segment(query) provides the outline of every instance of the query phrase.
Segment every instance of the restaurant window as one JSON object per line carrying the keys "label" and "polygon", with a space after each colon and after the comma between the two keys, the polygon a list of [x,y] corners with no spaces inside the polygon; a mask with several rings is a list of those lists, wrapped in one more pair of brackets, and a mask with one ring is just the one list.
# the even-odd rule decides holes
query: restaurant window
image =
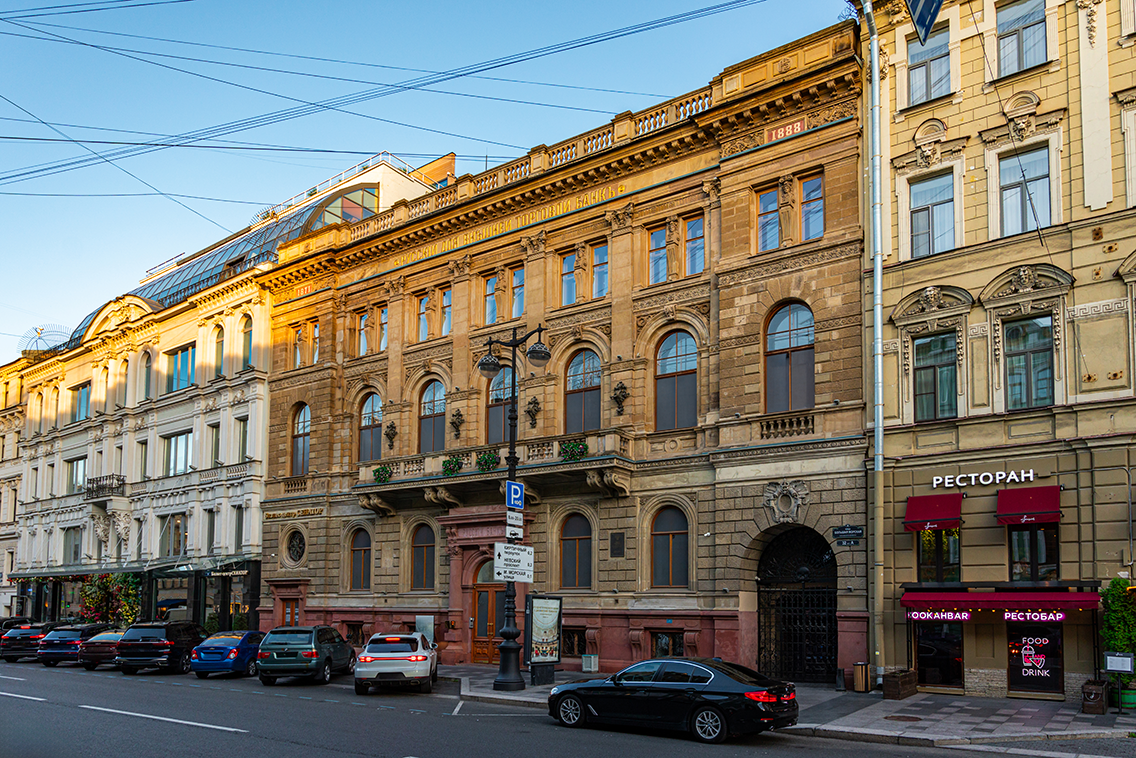
{"label": "restaurant window", "polygon": [[191,344],[170,352],[166,354],[167,362],[166,393],[174,392],[188,387],[195,383],[195,344]]}
{"label": "restaurant window", "polygon": [[1045,63],[1047,56],[1046,47],[1045,0],[1024,0],[1026,1],[1003,6],[997,9],[997,21],[999,76],[1006,76],[1031,67]]}
{"label": "restaurant window", "polygon": [[960,543],[960,531],[958,527],[950,529],[939,529],[923,530],[916,533],[918,552],[918,582],[961,582]]}
{"label": "restaurant window", "polygon": [[914,341],[915,362],[914,377],[915,422],[955,418],[957,414],[956,372],[957,368],[956,337],[954,333],[919,338]]}
{"label": "restaurant window", "polygon": [[412,539],[412,567],[411,590],[433,590],[435,585],[435,533],[429,525],[423,524],[415,528]]}
{"label": "restaurant window", "polygon": [[351,565],[351,571],[350,590],[366,590],[370,588],[371,540],[369,533],[364,529],[355,529],[350,541]]}
{"label": "restaurant window", "polygon": [[801,181],[801,232],[803,241],[817,239],[823,236],[825,230],[824,207],[824,187],[823,176],[815,176]]}
{"label": "restaurant window", "polygon": [[242,370],[252,367],[253,337],[252,322],[251,317],[246,315],[241,322],[242,341],[241,362],[241,366]]}
{"label": "restaurant window", "polygon": [[1034,524],[1008,527],[1010,550],[1010,580],[1016,582],[1054,581],[1059,579],[1058,537],[1056,525],[1044,525]]}
{"label": "restaurant window", "polygon": [[576,291],[576,280],[575,273],[576,253],[569,253],[561,256],[560,260],[561,270],[560,282],[561,284],[561,300],[560,304],[563,306],[574,304],[577,298]]}
{"label": "restaurant window", "polygon": [[658,349],[656,361],[656,431],[693,427],[697,425],[697,349],[694,339],[687,332],[672,332],[663,339]]}
{"label": "restaurant window", "polygon": [[219,326],[215,329],[214,338],[214,378],[219,378],[224,376],[224,330]]}
{"label": "restaurant window", "polygon": [[1033,150],[1000,155],[999,164],[1002,236],[1008,236],[1049,226],[1051,222],[1050,174],[1048,146]]}
{"label": "restaurant window", "polygon": [[71,410],[70,421],[73,422],[84,420],[90,417],[91,382],[87,382],[71,390]]}
{"label": "restaurant window", "polygon": [[187,554],[188,532],[188,517],[184,514],[176,514],[160,518],[160,554],[167,557]]}
{"label": "restaurant window", "polygon": [[652,586],[660,588],[688,587],[688,523],[685,514],[677,507],[669,506],[660,510],[652,522]]}
{"label": "restaurant window", "polygon": [[601,373],[599,357],[592,350],[582,350],[576,353],[569,364],[567,375],[565,402],[565,433],[574,433],[592,430],[600,428],[600,393]]}
{"label": "restaurant window", "polygon": [[192,431],[165,437],[164,476],[170,476],[188,473],[192,459],[193,436]]}
{"label": "restaurant window", "polygon": [[916,635],[918,684],[926,686],[963,687],[963,625],[958,623],[916,622]]}
{"label": "restaurant window", "polygon": [[591,525],[587,518],[580,513],[570,515],[564,522],[561,531],[560,545],[561,557],[561,589],[585,589],[591,587]]}
{"label": "restaurant window", "polygon": [[649,244],[648,255],[649,284],[655,284],[665,282],[667,278],[667,228],[663,226],[648,232]]}
{"label": "restaurant window", "polygon": [[815,403],[814,330],[814,318],[810,309],[801,303],[792,303],[779,308],[770,320],[767,330],[766,347],[766,412],[771,413],[812,408]]}
{"label": "restaurant window", "polygon": [[523,267],[512,270],[511,275],[511,299],[512,305],[511,318],[519,318],[524,312],[525,302],[525,269]]}
{"label": "restaurant window", "polygon": [[909,186],[911,210],[911,232],[912,258],[918,258],[951,250],[955,247],[954,234],[955,219],[953,194],[954,188],[954,177],[952,172],[912,182]]}
{"label": "restaurant window", "polygon": [[1006,376],[1006,408],[1012,410],[1050,406],[1054,401],[1053,367],[1052,316],[1044,316],[1004,323],[1003,327],[1004,333]]}
{"label": "restaurant window", "polygon": [[382,402],[380,396],[376,393],[370,393],[365,397],[361,410],[359,429],[359,462],[377,460],[381,459],[382,427]]}
{"label": "restaurant window", "polygon": [[599,244],[591,248],[592,256],[591,269],[592,281],[592,297],[596,299],[607,296],[609,285],[608,260],[608,244]]}
{"label": "restaurant window", "polygon": [[914,105],[949,94],[951,90],[950,75],[949,29],[943,29],[929,35],[925,44],[920,43],[917,38],[908,43],[909,105]]}
{"label": "restaurant window", "polygon": [[487,429],[486,440],[487,444],[499,444],[508,440],[508,413],[510,405],[513,377],[513,370],[509,367],[503,367],[490,383],[487,410]]}
{"label": "restaurant window", "polygon": [[1012,692],[1035,692],[1064,694],[1066,687],[1063,662],[1063,628],[1061,624],[1043,624],[1007,622],[1006,627],[1008,646],[1008,689]]}
{"label": "restaurant window", "polygon": [[705,267],[705,253],[704,220],[702,216],[687,220],[685,224],[685,272],[687,276],[701,273]]}
{"label": "restaurant window", "polygon": [[765,251],[777,249],[781,243],[778,191],[776,187],[759,193],[758,198],[758,251]]}
{"label": "restaurant window", "polygon": [[496,323],[497,319],[497,302],[496,298],[497,276],[489,276],[484,278],[484,324],[488,325]]}
{"label": "restaurant window", "polygon": [[420,421],[420,429],[419,452],[426,453],[445,450],[445,390],[443,385],[440,381],[434,380],[424,389],[421,397],[419,417]]}
{"label": "restaurant window", "polygon": [[293,419],[291,447],[291,476],[307,476],[309,469],[310,436],[311,424],[311,414],[309,406],[302,403],[295,412]]}

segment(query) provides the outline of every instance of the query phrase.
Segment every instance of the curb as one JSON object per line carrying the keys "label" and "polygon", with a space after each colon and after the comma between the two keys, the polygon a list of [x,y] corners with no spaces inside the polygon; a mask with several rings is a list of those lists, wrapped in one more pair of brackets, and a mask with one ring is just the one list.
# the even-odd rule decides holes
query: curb
{"label": "curb", "polygon": [[1111,738],[1127,738],[1131,730],[1119,729],[1064,733],[987,735],[972,737],[934,737],[872,729],[834,728],[816,724],[807,724],[779,729],[777,733],[873,743],[895,744],[913,746],[962,748],[987,745],[978,749],[988,752],[1036,756],[1047,758],[1066,758],[1071,754],[999,747],[990,743],[1036,741],[1058,741]]}
{"label": "curb", "polygon": [[439,680],[460,682],[460,701],[468,701],[542,709],[547,709],[547,702],[546,698],[536,701],[524,696],[501,694],[478,693],[473,691],[469,683],[469,677],[444,677],[440,676]]}

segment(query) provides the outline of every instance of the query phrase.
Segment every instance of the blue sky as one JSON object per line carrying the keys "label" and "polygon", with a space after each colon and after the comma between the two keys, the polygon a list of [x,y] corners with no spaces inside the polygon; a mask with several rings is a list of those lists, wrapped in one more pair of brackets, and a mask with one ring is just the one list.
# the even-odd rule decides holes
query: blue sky
{"label": "blue sky", "polygon": [[[421,74],[381,66],[447,70],[698,9],[711,0],[660,0],[656,2],[494,3],[396,3],[335,0],[319,3],[204,0],[95,12],[16,19],[22,9],[79,2],[75,0],[0,2],[0,64],[7,74],[0,88],[0,193],[40,193],[36,196],[0,194],[5,233],[0,244],[6,287],[0,302],[0,363],[17,357],[17,336],[40,324],[56,323],[72,329],[91,309],[136,286],[146,269],[181,253],[198,250],[244,227],[259,208],[282,201],[379,151],[390,151],[416,165],[453,150],[460,155],[458,174],[475,171],[606,123],[616,112],[633,111],[703,86],[725,67],[835,23],[845,0],[768,0],[720,14],[500,68],[483,75],[571,87],[463,78],[436,87],[450,92],[529,101],[514,103],[419,91],[403,92],[350,107],[364,116],[327,111],[230,135],[223,139],[344,152],[310,153],[171,148],[117,161],[137,179],[104,162],[51,175],[13,176],[43,164],[91,157],[76,144],[12,139],[31,138],[131,141],[155,138],[126,131],[173,135],[296,106],[295,99],[311,102],[410,79]],[[124,36],[134,35],[347,61],[365,66],[248,53]],[[57,197],[153,192],[143,181],[163,192],[225,200],[180,199],[189,209],[163,197]],[[146,53],[303,72],[307,77]],[[452,133],[447,135],[387,123],[368,116]],[[35,121],[55,122],[62,135]],[[92,144],[97,152],[118,147]]]}

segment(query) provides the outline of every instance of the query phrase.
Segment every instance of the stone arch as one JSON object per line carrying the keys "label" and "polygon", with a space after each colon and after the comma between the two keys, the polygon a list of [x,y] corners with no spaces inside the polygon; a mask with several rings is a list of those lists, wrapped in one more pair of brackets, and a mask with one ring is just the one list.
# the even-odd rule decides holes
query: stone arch
{"label": "stone arch", "polygon": [[399,543],[400,555],[404,557],[400,562],[399,581],[402,591],[410,591],[412,580],[411,574],[413,566],[412,542],[415,531],[422,525],[430,527],[434,535],[434,586],[432,590],[413,590],[439,592],[441,562],[441,557],[445,550],[443,539],[445,535],[445,531],[432,515],[421,513],[409,514],[402,522],[400,530]]}
{"label": "stone arch", "polygon": [[606,365],[611,362],[611,354],[610,341],[606,333],[595,327],[584,327],[576,333],[570,333],[559,338],[551,350],[552,356],[546,371],[554,370],[562,375],[566,370],[569,359],[579,350],[585,348],[591,349],[599,356],[602,363]]}
{"label": "stone arch", "polygon": [[1040,96],[1029,90],[1016,93],[1009,98],[1006,102],[1004,113],[1007,117],[1011,119],[1026,115],[1036,114],[1038,108],[1040,104]]}
{"label": "stone arch", "polygon": [[558,589],[563,585],[560,570],[561,564],[560,537],[564,524],[570,516],[578,514],[586,518],[590,526],[592,539],[591,572],[593,589],[597,578],[599,521],[595,505],[575,500],[554,505],[550,511],[548,521],[549,526],[546,533],[548,564],[548,572],[547,585]]}
{"label": "stone arch", "polygon": [[919,289],[903,297],[895,307],[889,317],[894,322],[899,318],[906,316],[928,313],[941,310],[950,311],[960,307],[969,310],[975,300],[968,290],[960,287],[949,285],[937,285]]}
{"label": "stone arch", "polygon": [[374,570],[377,552],[376,541],[375,521],[358,515],[344,520],[340,527],[340,565],[345,569],[340,571],[340,591],[345,592],[360,591],[351,589],[353,567],[352,562],[352,543],[355,533],[359,530],[365,531],[370,539],[370,564],[367,568],[369,576],[369,583],[373,590]]}
{"label": "stone arch", "polygon": [[710,333],[708,324],[704,316],[691,308],[677,306],[672,313],[660,312],[648,317],[639,327],[635,342],[635,353],[637,357],[653,359],[659,341],[667,334],[673,331],[687,331],[695,340],[701,352],[709,343]]}

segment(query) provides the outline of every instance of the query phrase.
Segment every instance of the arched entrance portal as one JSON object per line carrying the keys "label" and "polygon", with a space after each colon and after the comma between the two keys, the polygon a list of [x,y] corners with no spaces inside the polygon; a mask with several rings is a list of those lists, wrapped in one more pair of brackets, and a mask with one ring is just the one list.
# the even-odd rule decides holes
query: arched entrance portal
{"label": "arched entrance portal", "polygon": [[795,527],[775,537],[763,551],[758,568],[758,669],[764,674],[793,681],[816,682],[832,682],[835,678],[837,655],[836,595],[837,569],[835,557],[825,538],[809,527]]}
{"label": "arched entrance portal", "polygon": [[472,598],[473,624],[471,644],[471,663],[496,663],[500,660],[498,647],[501,641],[497,631],[504,626],[505,604],[505,585],[494,578],[493,560],[488,560],[479,567],[476,575]]}

